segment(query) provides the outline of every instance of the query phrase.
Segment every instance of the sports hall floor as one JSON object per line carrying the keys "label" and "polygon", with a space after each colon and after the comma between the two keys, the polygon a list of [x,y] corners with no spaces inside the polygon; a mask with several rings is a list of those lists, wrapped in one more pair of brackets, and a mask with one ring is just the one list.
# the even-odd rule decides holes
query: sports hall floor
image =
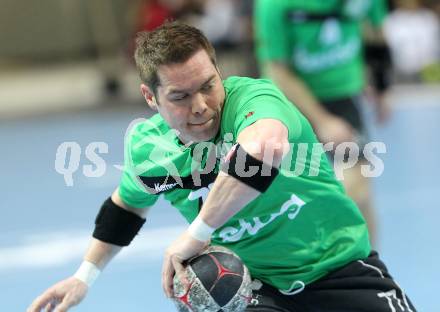
{"label": "sports hall floor", "polygon": [[[98,207],[117,185],[120,172],[116,167],[122,164],[124,132],[131,120],[150,114],[140,108],[104,109],[0,121],[0,195],[0,311],[15,312],[23,311],[36,295],[55,282],[71,274],[77,269],[90,234]],[[371,138],[386,143],[387,153],[382,156],[385,170],[382,176],[374,179],[374,196],[380,223],[379,250],[390,270],[421,312],[440,312],[438,293],[440,277],[440,206],[439,202],[440,186],[439,171],[440,147],[440,97],[419,95],[408,91],[395,102],[393,117],[384,128],[371,128]],[[161,200],[151,211],[146,225],[131,247],[121,253],[99,278],[86,299],[75,311],[129,311],[133,312],[156,311],[164,312],[173,311],[173,304],[164,297],[160,284],[161,259],[164,249],[184,228],[184,220],[169,206]],[[56,151],[59,145],[67,141],[77,142],[81,150],[80,160],[77,171],[73,173],[73,186],[66,186],[64,177],[55,170]],[[86,148],[90,142],[105,142],[108,146],[108,153],[102,155],[107,167],[103,177],[87,178],[82,171],[85,165],[91,164],[85,156]]]}

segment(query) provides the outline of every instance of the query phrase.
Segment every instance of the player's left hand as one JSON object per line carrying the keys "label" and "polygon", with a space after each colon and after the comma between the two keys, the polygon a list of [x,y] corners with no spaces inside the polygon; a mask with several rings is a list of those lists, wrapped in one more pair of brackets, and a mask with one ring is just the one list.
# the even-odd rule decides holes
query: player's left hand
{"label": "player's left hand", "polygon": [[189,282],[186,276],[183,263],[186,260],[201,253],[209,244],[209,242],[204,242],[194,239],[186,230],[180,237],[169,246],[165,253],[162,271],[162,286],[167,297],[171,298],[174,296],[173,287],[173,278],[175,273],[185,287],[189,287]]}

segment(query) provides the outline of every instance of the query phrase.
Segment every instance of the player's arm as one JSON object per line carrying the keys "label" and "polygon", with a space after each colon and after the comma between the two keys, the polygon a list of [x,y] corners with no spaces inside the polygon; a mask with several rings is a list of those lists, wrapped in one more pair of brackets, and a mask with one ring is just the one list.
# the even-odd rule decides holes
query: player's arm
{"label": "player's arm", "polygon": [[273,80],[290,101],[292,101],[311,123],[321,141],[326,142],[334,142],[338,143],[352,140],[352,129],[350,125],[340,118],[337,117],[327,111],[309,89],[302,79],[298,77],[295,73],[290,70],[287,65],[279,61],[267,61],[265,68],[269,77]]}
{"label": "player's arm", "polygon": [[[144,222],[148,209],[143,207],[143,209],[131,207],[124,203],[119,194],[118,188],[107,201],[107,205],[112,205],[112,207],[103,207],[100,212],[102,219],[100,223],[98,215],[95,229],[91,243],[84,257],[84,260],[93,263],[101,270],[105,267],[108,262],[125,246],[128,246]],[[125,223],[134,225],[133,230],[127,229],[118,219],[124,219]],[[106,228],[111,226],[114,229],[115,235],[106,232],[111,230]],[[116,210],[113,212],[108,212],[107,216],[102,217],[105,212],[105,208],[107,211]],[[111,220],[115,217],[115,221]],[[118,229],[120,233],[116,233]],[[121,211],[117,212],[120,208]]]}
{"label": "player's arm", "polygon": [[[207,246],[213,231],[224,224],[234,215],[268,188],[275,178],[282,160],[283,153],[288,147],[288,131],[282,122],[274,119],[261,119],[242,130],[237,139],[239,147],[230,153],[229,169],[224,169],[216,179],[210,192],[198,216],[189,227],[167,250],[165,254],[162,275],[163,288],[168,297],[173,297],[173,276],[175,272],[184,284],[188,284],[184,272],[183,261],[197,254]],[[243,166],[259,167],[257,174],[248,178],[240,177],[240,170],[235,171],[235,169]],[[270,174],[262,174],[265,172]]]}
{"label": "player's arm", "polygon": [[72,276],[59,282],[48,289],[41,295],[35,299],[27,311],[34,312],[44,309],[47,311],[64,312],[81,302],[86,295],[89,288],[100,273],[108,263],[123,247],[128,245],[134,237],[144,222],[147,209],[142,209],[131,207],[124,203],[116,190],[111,197],[104,202],[98,215],[95,222],[95,229],[89,247],[84,256],[84,260],[77,272]]}
{"label": "player's arm", "polygon": [[[234,151],[231,157],[235,157],[237,161],[229,163],[228,169],[223,169],[215,181],[213,186],[198,216],[210,226],[214,228],[220,227],[229,219],[268,188],[276,176],[283,157],[283,153],[288,150],[289,145],[288,138],[288,131],[282,122],[274,119],[261,119],[242,130],[238,137],[237,141],[239,148]],[[245,167],[255,169],[259,168],[253,176],[249,177],[240,177],[242,171]]]}

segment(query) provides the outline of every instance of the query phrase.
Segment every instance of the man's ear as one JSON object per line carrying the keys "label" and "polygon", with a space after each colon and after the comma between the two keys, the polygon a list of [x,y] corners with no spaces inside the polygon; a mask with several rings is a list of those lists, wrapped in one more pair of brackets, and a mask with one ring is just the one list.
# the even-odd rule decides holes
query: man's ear
{"label": "man's ear", "polygon": [[142,83],[140,86],[140,90],[142,95],[151,109],[157,111],[157,102],[155,96],[153,92],[147,85]]}

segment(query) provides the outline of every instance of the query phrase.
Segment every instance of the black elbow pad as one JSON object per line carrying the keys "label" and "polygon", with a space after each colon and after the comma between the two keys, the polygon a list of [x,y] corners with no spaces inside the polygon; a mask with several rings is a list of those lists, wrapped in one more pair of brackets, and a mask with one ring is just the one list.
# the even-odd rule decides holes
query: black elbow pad
{"label": "black elbow pad", "polygon": [[95,220],[95,228],[93,233],[93,237],[104,242],[120,246],[128,246],[144,224],[146,220],[133,213],[128,211],[117,205],[109,197],[103,204]]}
{"label": "black elbow pad", "polygon": [[[221,170],[231,176],[245,184],[262,193],[266,191],[275,179],[279,173],[278,169],[264,163],[260,160],[247,153],[238,142],[231,150],[228,158],[225,163],[221,166]],[[251,166],[255,172],[250,172]]]}

